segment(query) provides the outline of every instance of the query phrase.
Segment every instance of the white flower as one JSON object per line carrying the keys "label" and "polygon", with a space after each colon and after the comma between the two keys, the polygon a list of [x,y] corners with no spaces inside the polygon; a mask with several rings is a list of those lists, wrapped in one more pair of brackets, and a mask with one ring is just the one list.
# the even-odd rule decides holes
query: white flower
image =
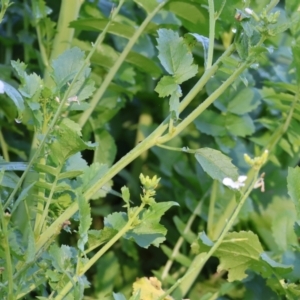
{"label": "white flower", "polygon": [[5,92],[4,88],[4,84],[0,79],[0,94],[3,94]]}
{"label": "white flower", "polygon": [[233,189],[239,189],[245,185],[244,181],[245,182],[247,178],[247,176],[243,175],[241,176],[239,176],[237,181],[233,181],[232,179],[227,177],[223,179],[222,183],[226,186],[231,187]]}
{"label": "white flower", "polygon": [[249,14],[250,15],[254,14],[253,13],[253,10],[252,10],[249,8],[245,8],[245,12]]}

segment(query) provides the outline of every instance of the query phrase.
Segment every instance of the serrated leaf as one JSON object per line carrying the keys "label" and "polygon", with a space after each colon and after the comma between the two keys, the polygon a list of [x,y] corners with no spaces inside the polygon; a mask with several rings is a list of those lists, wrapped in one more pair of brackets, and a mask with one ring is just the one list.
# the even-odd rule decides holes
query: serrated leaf
{"label": "serrated leaf", "polygon": [[[81,51],[78,47],[74,47],[70,49],[69,49],[59,56],[57,59],[53,60],[52,66],[53,70],[53,78],[56,84],[60,87],[64,86],[66,83],[71,82],[77,73],[81,68],[83,64],[85,55],[83,51]],[[72,96],[74,95],[69,95]]]}
{"label": "serrated leaf", "polygon": [[236,181],[239,175],[236,167],[231,163],[231,159],[225,155],[220,152],[220,151],[209,148],[202,148],[197,150],[195,156],[197,160],[205,172],[212,178],[222,182],[224,178],[230,178]]}
{"label": "serrated leaf", "polygon": [[79,210],[79,217],[80,221],[79,230],[79,235],[80,237],[77,243],[79,249],[83,252],[84,252],[84,245],[87,243],[88,239],[88,231],[92,223],[91,213],[91,209],[89,204],[81,194],[77,194],[77,198]]}
{"label": "serrated leaf", "polygon": [[289,167],[288,170],[287,183],[288,193],[295,206],[297,214],[297,218],[300,219],[300,167],[296,166],[298,167],[292,168]]}
{"label": "serrated leaf", "polygon": [[158,57],[161,63],[169,74],[174,75],[176,83],[180,84],[196,75],[197,71],[197,66],[193,64],[193,57],[183,39],[175,32],[171,30],[165,29],[159,29],[158,32],[158,38],[157,38],[159,54]]}
{"label": "serrated leaf", "polygon": [[141,223],[137,225],[134,229],[131,230],[126,233],[125,238],[129,239],[133,239],[139,246],[144,248],[148,248],[151,244],[157,247],[165,240],[165,236],[167,232],[166,228],[159,223],[161,217],[171,206],[178,205],[176,202],[163,202],[161,203],[155,203],[148,208],[143,210],[140,215]]}
{"label": "serrated leaf", "polygon": [[155,90],[159,95],[159,97],[166,97],[171,95],[174,93],[176,93],[180,98],[182,95],[181,89],[180,87],[176,82],[174,78],[175,77],[167,76],[163,76],[158,83],[155,89]]}
{"label": "serrated leaf", "polygon": [[65,162],[65,160],[77,153],[83,150],[88,149],[93,149],[94,145],[90,143],[82,141],[81,136],[80,128],[81,129],[79,125],[70,119],[64,118],[60,124],[57,130],[56,138],[50,143],[49,147],[51,151],[51,156],[53,160],[56,164],[61,165]]}

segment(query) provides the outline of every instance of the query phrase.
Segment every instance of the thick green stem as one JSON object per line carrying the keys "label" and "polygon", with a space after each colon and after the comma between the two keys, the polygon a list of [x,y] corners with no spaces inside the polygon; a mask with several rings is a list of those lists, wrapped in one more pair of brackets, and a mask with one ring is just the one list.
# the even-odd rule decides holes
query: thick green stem
{"label": "thick green stem", "polygon": [[209,8],[209,46],[207,60],[206,64],[206,68],[210,68],[212,66],[213,56],[214,47],[215,29],[215,19],[214,4],[214,0],[208,0]]}
{"label": "thick green stem", "polygon": [[0,143],[2,151],[3,157],[5,160],[5,161],[9,162],[10,160],[8,151],[8,147],[6,142],[3,136],[2,131],[0,128]]}
{"label": "thick green stem", "polygon": [[[113,245],[124,235],[127,234],[125,233],[131,229],[132,229],[132,225],[137,218],[138,216],[145,206],[143,202],[138,209],[136,211],[132,218],[130,218],[124,227],[95,254],[79,271],[81,272],[72,278],[73,282],[77,282],[79,277],[81,276],[94,265],[99,258]],[[73,285],[73,284],[70,280],[66,285],[59,293],[55,298],[55,300],[62,300],[67,293],[72,289]]]}
{"label": "thick green stem", "polygon": [[1,217],[2,233],[0,229],[0,236],[2,241],[1,243],[5,253],[5,273],[7,274],[8,286],[8,290],[7,299],[10,300],[14,300],[13,285],[13,272],[11,256],[10,251],[9,239],[8,238],[9,236],[7,228],[9,216],[6,216],[3,208],[1,198],[0,200],[0,215]]}
{"label": "thick green stem", "polygon": [[126,46],[121,54],[118,58],[114,65],[110,70],[100,87],[96,92],[91,100],[89,108],[84,111],[80,118],[78,122],[80,126],[83,127],[91,115],[103,95],[119,69],[126,57],[141,35],[144,31],[146,27],[159,10],[165,5],[167,1],[164,1],[158,5],[146,18],[128,42]]}
{"label": "thick green stem", "polygon": [[[57,58],[61,54],[65,51],[70,48],[71,44],[74,34],[74,29],[69,27],[70,22],[76,20],[78,17],[79,12],[82,2],[81,0],[73,0],[71,4],[69,0],[62,0],[61,3],[60,12],[56,30],[57,32],[55,36],[53,44],[53,48],[49,60],[50,64],[52,60]],[[50,68],[49,62],[46,66],[44,77],[44,82],[46,86],[49,86],[49,83],[51,83],[51,80],[49,72]]]}

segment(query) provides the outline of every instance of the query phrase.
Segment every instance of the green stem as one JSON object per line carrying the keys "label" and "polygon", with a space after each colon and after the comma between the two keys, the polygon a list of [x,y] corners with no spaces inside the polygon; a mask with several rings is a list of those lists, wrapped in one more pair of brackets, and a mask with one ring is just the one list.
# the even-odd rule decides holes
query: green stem
{"label": "green stem", "polygon": [[[132,229],[132,225],[141,211],[142,211],[145,205],[143,202],[138,209],[136,211],[132,218],[130,218],[124,227],[95,254],[80,270],[80,273],[73,277],[73,281],[76,282],[78,281],[78,277],[82,276],[86,271],[90,269],[102,255],[124,235],[127,234],[125,233],[131,229]],[[73,286],[72,282],[70,280],[67,284],[59,293],[55,298],[55,300],[62,300],[64,297],[70,290]]]}
{"label": "green stem", "polygon": [[208,69],[212,66],[213,56],[214,47],[215,29],[215,19],[214,4],[214,0],[208,0],[209,8],[209,44],[207,60],[206,67]]}
{"label": "green stem", "polygon": [[212,239],[214,231],[214,217],[215,205],[217,196],[218,182],[217,180],[214,180],[212,186],[209,202],[208,220],[207,223],[207,231],[208,237],[209,237],[213,240],[215,239]]}
{"label": "green stem", "polygon": [[[182,236],[181,236],[176,243],[172,252],[171,256],[167,262],[164,268],[162,273],[161,278],[163,280],[167,277],[171,268],[175,258],[179,252],[179,250],[181,246],[184,241],[184,237]],[[184,229],[183,234],[184,234],[188,233],[196,217],[200,214],[202,207],[203,202],[206,196],[207,196],[207,192],[198,203],[192,214],[189,219]]]}
{"label": "green stem", "polygon": [[248,185],[244,191],[238,204],[235,210],[230,218],[226,224],[221,234],[216,241],[212,247],[205,255],[201,254],[195,257],[199,259],[194,260],[186,274],[181,278],[170,288],[161,296],[157,300],[163,300],[166,296],[170,294],[183,282],[188,280],[188,289],[182,290],[184,289],[180,288],[180,292],[183,298],[194,281],[190,281],[190,277],[193,276],[195,272],[198,274],[198,270],[203,268],[204,265],[217,249],[218,248],[233,225],[238,215],[249,195],[253,189],[256,181],[258,177],[259,170],[252,171],[252,173],[248,179],[247,178]]}
{"label": "green stem", "polygon": [[2,234],[2,247],[4,248],[5,256],[5,273],[7,274],[8,284],[8,290],[7,299],[10,300],[14,300],[13,287],[13,273],[11,256],[9,243],[7,226],[8,224],[8,216],[5,216],[4,210],[3,208],[1,198],[0,200],[0,210],[2,229],[2,233],[0,230],[0,237]]}
{"label": "green stem", "polygon": [[41,31],[41,24],[40,26],[41,21],[38,21],[36,25],[36,29],[38,42],[39,46],[39,51],[41,55],[42,60],[44,67],[44,68],[48,69],[50,65],[49,64],[48,55],[47,57],[46,49],[42,40]]}
{"label": "green stem", "polygon": [[[70,92],[73,88],[74,85],[81,74],[85,68],[89,65],[90,59],[96,50],[103,40],[108,30],[109,26],[113,19],[112,17],[102,32],[98,37],[93,47],[87,56],[82,66],[72,81],[64,95],[64,96],[53,118],[51,123],[48,128],[39,146],[36,150],[31,159],[26,169],[19,180],[7,201],[4,206],[4,209],[6,209],[12,200],[22,183],[30,169],[33,164],[36,160],[40,154],[47,140],[48,136],[53,129],[59,118],[61,114],[69,96]],[[125,0],[119,2],[119,4],[115,11],[114,16],[118,13],[124,1]]]}
{"label": "green stem", "polygon": [[[35,233],[35,237],[37,237],[41,234],[42,230],[46,223],[46,219],[48,215],[48,212],[51,201],[56,188],[58,179],[58,175],[57,176],[56,174],[54,181],[51,186],[51,190],[47,199],[47,201],[45,207],[43,207],[43,211],[40,221],[39,219],[39,223],[36,223]],[[57,169],[57,174],[58,174],[61,172],[61,168],[63,167],[61,167]]]}
{"label": "green stem", "polygon": [[[110,180],[124,168],[142,153],[150,148],[155,145],[158,138],[165,132],[168,127],[169,116],[154,131],[146,138],[133,149],[112,166],[106,174],[87,191],[84,196],[87,201],[92,197],[95,192],[101,188],[104,184]],[[203,75],[189,93],[185,97],[180,104],[179,111],[183,111],[193,99],[202,89],[209,79],[215,74],[219,67],[221,63],[223,58],[231,55],[235,51],[235,46],[231,45],[215,63],[210,69],[207,69]],[[70,219],[74,215],[78,209],[78,205],[75,201],[73,204],[68,207],[68,209],[59,216],[42,235],[38,241],[36,247],[37,251],[49,240],[54,233],[61,228],[61,224],[65,221]]]}
{"label": "green stem", "polygon": [[3,136],[2,131],[0,128],[0,141],[3,157],[7,163],[8,162],[10,161],[8,150],[8,147],[6,142]]}
{"label": "green stem", "polygon": [[114,65],[110,70],[100,87],[96,92],[90,102],[89,108],[84,111],[79,120],[78,123],[81,127],[83,127],[91,115],[103,95],[111,82],[130,51],[144,31],[146,27],[159,10],[165,5],[167,1],[164,1],[158,5],[146,18],[128,42],[126,46],[121,54],[118,58]]}

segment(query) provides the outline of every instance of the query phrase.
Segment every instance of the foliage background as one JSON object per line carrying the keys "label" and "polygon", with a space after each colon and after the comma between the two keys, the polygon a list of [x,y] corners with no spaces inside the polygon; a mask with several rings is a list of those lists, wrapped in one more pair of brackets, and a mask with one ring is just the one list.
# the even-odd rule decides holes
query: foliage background
{"label": "foliage background", "polygon": [[[180,251],[165,281],[166,285],[183,275],[195,255],[191,250],[190,244],[198,232],[205,230],[212,240],[216,239],[230,213],[234,191],[225,188],[207,175],[192,155],[153,147],[120,172],[113,180],[113,191],[120,191],[122,186],[128,185],[133,203],[138,203],[141,190],[138,178],[140,173],[159,176],[161,180],[157,192],[157,201],[177,201],[180,206],[171,208],[161,220],[168,230],[166,240],[161,248],[142,249],[132,242],[122,239],[86,273],[92,286],[85,291],[86,299],[102,299],[113,291],[123,292],[128,298],[136,278],[155,274],[159,278],[177,240],[182,236],[184,240]],[[260,56],[259,62],[243,74],[217,101],[178,136],[167,144],[173,147],[188,147],[192,149],[207,147],[219,150],[231,157],[242,175],[249,169],[243,158],[244,153],[254,156],[259,154],[261,149],[269,145],[270,138],[288,114],[295,94],[299,93],[299,83],[295,78],[295,63],[291,48],[292,40],[299,37],[299,21],[286,31],[266,40],[267,52]],[[83,130],[83,140],[99,143],[96,151],[86,150],[81,153],[89,165],[93,162],[112,164],[127,153],[156,127],[167,116],[169,108],[167,99],[161,99],[155,91],[155,86],[162,75],[166,73],[159,61],[157,47],[157,28],[172,29],[184,37],[189,31],[207,37],[209,32],[207,2],[199,0],[171,1],[153,19],[124,62]],[[257,234],[265,250],[274,260],[294,267],[287,277],[290,282],[298,283],[300,274],[299,265],[298,239],[292,228],[297,219],[294,205],[287,193],[287,167],[294,167],[299,163],[300,143],[300,108],[298,103],[287,131],[275,146],[265,167],[265,193],[255,189],[248,199],[233,229],[237,231],[252,231]],[[0,54],[1,68],[0,79],[17,86],[19,82],[9,61],[18,59],[27,63],[27,73],[35,72],[42,77],[45,72],[43,61],[43,51],[50,53],[60,9],[60,1],[46,1],[46,11],[43,1],[16,1],[7,11],[0,28]],[[212,257],[197,278],[187,296],[191,299],[282,299],[268,285],[266,279],[252,271],[248,271],[248,277],[241,281],[227,282],[227,272],[217,272],[219,261]],[[133,1],[126,1],[116,21],[122,25],[110,31],[103,44],[91,58],[92,70],[90,75],[98,89],[136,26],[140,25],[147,14]],[[34,127],[26,122],[26,117],[18,123],[16,110],[7,96],[1,95],[0,119],[2,156],[8,155],[10,161],[29,161]],[[96,38],[111,10],[112,1],[84,1],[80,9],[79,19],[69,25],[76,30],[71,44],[88,52]],[[236,10],[249,6],[258,14],[270,1],[249,1],[229,0],[226,4],[216,26],[215,59],[224,52],[234,38],[232,30],[236,25]],[[100,230],[103,226],[103,218],[111,213],[123,210],[123,200],[115,193],[109,193],[104,197],[92,201],[92,228]],[[183,119],[221,84],[236,67],[228,65],[214,76],[186,110],[179,117]],[[195,62],[199,67],[197,76],[182,84],[183,95],[187,94],[204,72],[205,52],[200,42],[191,47]],[[279,22],[285,26],[297,12],[298,1],[287,0],[279,3],[276,9],[280,11]],[[79,222],[72,222],[71,232],[64,232],[59,236],[58,243],[72,245],[77,244],[76,230]],[[202,204],[188,233],[181,233],[200,200]],[[41,286],[39,290],[32,293],[29,299],[46,294],[47,286]],[[72,120],[78,121],[81,112],[71,111]],[[215,1],[215,11],[219,10],[223,1]],[[40,34],[44,47],[42,51],[36,34]]]}

